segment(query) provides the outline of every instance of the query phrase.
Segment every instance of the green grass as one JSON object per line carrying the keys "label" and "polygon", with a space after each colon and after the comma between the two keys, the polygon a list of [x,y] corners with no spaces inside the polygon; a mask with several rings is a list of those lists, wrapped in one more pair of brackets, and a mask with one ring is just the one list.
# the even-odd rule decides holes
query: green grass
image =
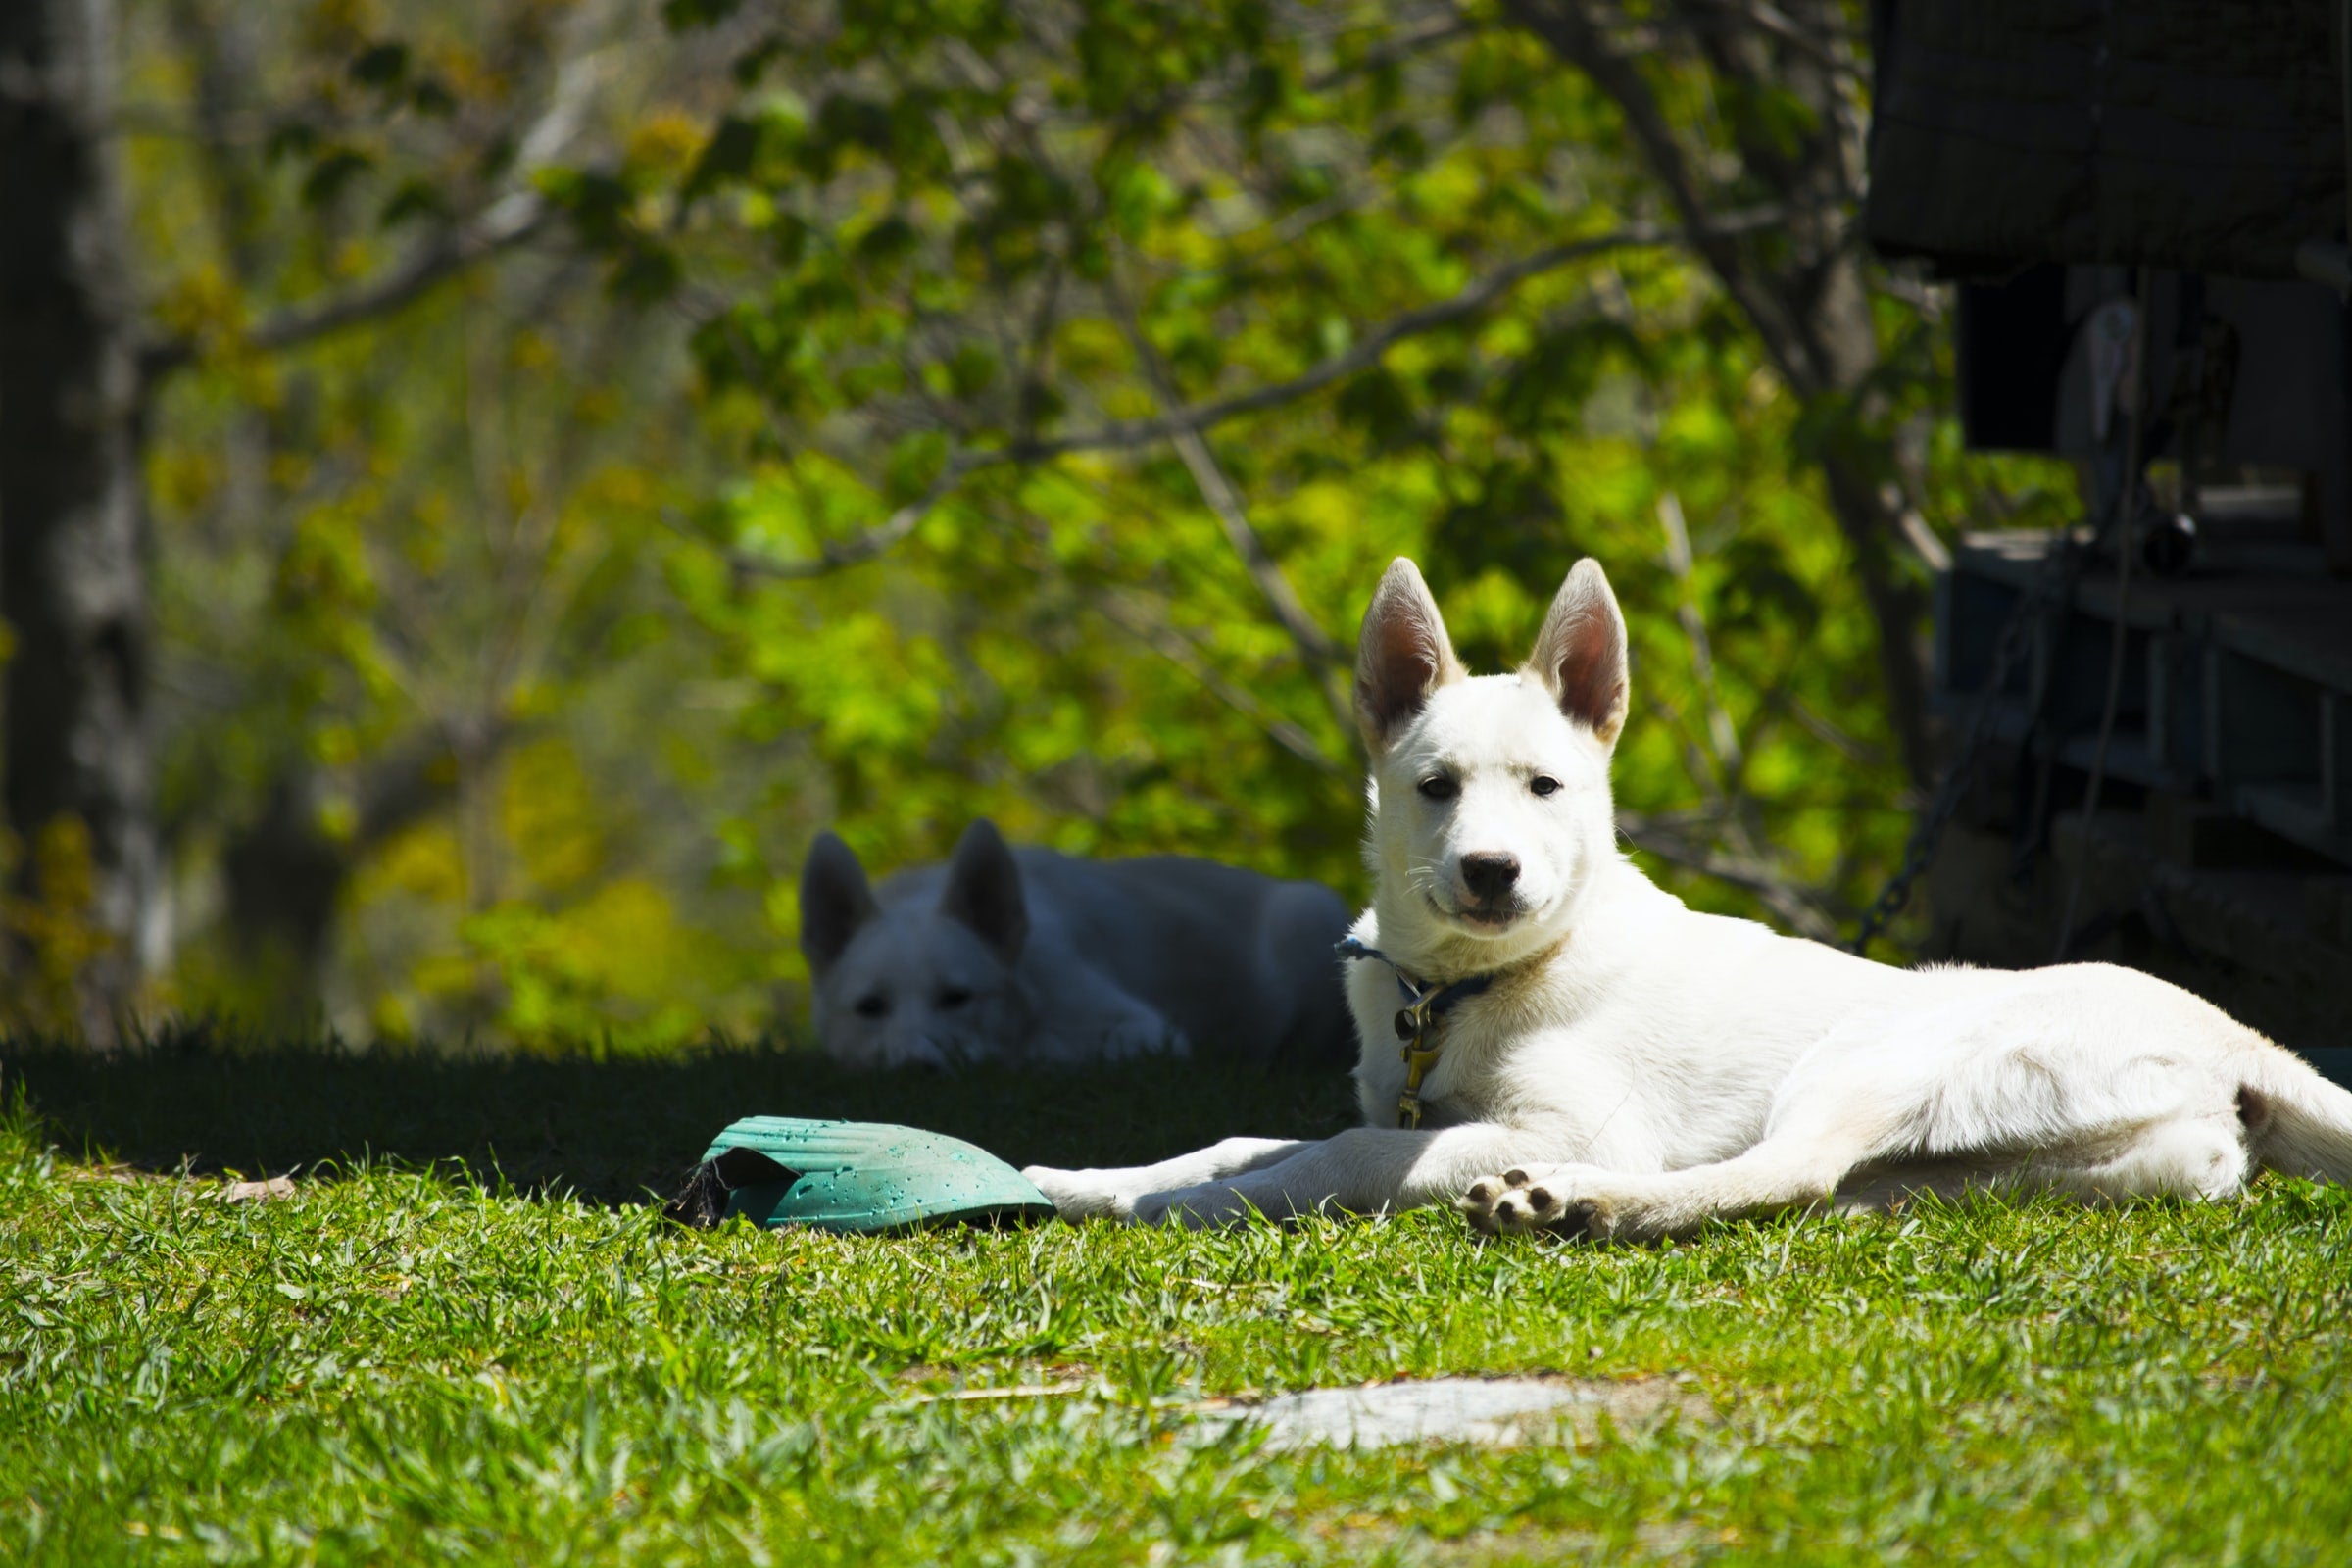
{"label": "green grass", "polygon": [[[1659,1249],[1477,1243],[1448,1215],[1193,1236],[1093,1226],[865,1239],[666,1228],[634,1195],[670,1181],[723,1121],[750,1111],[881,1115],[969,1135],[1017,1160],[1156,1155],[1222,1132],[1329,1128],[1347,1115],[1338,1084],[1158,1065],[1033,1082],[1007,1077],[843,1080],[801,1055],[740,1051],[667,1067],[230,1054],[197,1044],[100,1068],[53,1051],[0,1051],[0,1086],[30,1099],[0,1123],[0,1558],[35,1562],[1498,1562],[1526,1559],[2338,1563],[2352,1539],[2351,1194],[2267,1180],[2247,1203],[2087,1213],[2055,1205],[1919,1207],[1892,1220],[1786,1219]],[[1702,1412],[1544,1447],[1269,1454],[1245,1436],[1205,1437],[1187,1409],[1212,1398],[1447,1372],[1687,1377]],[[296,1199],[221,1203],[220,1169],[271,1175],[298,1164]],[[942,1396],[1018,1385],[1057,1392],[996,1400]]]}

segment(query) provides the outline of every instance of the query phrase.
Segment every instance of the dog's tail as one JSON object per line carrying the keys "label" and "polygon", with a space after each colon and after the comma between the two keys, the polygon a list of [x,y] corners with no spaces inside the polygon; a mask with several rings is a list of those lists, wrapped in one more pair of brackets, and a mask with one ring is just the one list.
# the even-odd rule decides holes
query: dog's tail
{"label": "dog's tail", "polygon": [[2288,1174],[2315,1177],[2342,1184],[2352,1184],[2352,1091],[2333,1083],[2292,1054],[2265,1041],[2248,1056],[2241,1078],[2237,1103],[2252,1153],[2261,1165]]}

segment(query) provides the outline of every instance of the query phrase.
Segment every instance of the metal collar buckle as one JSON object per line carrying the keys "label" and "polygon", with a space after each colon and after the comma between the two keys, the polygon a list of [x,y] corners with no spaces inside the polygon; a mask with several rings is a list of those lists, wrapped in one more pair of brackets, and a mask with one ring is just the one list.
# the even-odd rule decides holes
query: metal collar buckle
{"label": "metal collar buckle", "polygon": [[1406,1081],[1397,1101],[1397,1127],[1403,1130],[1417,1130],[1423,1121],[1420,1089],[1443,1051],[1438,1039],[1444,1015],[1459,1003],[1486,990],[1495,978],[1492,972],[1442,984],[1427,984],[1412,978],[1384,954],[1350,936],[1338,945],[1338,953],[1347,959],[1374,958],[1390,965],[1406,1003],[1394,1016],[1394,1026],[1401,1044],[1400,1058],[1407,1068]]}

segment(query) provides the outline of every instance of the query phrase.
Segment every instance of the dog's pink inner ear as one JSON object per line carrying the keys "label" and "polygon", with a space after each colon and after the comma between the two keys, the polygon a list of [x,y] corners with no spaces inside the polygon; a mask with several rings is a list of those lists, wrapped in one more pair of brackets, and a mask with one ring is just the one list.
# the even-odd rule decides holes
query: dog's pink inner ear
{"label": "dog's pink inner ear", "polygon": [[813,842],[800,885],[801,946],[813,973],[821,975],[839,958],[858,929],[879,911],[863,869],[856,855],[837,835],[825,831]]}
{"label": "dog's pink inner ear", "polygon": [[1019,866],[993,822],[978,817],[965,829],[954,853],[940,906],[941,911],[970,928],[1008,964],[1017,956],[1030,930]]}
{"label": "dog's pink inner ear", "polygon": [[1368,609],[1359,640],[1354,698],[1358,721],[1368,748],[1376,753],[1384,749],[1398,728],[1419,712],[1438,686],[1462,676],[1463,670],[1452,650],[1439,610],[1411,562],[1399,558],[1383,578]]}
{"label": "dog's pink inner ear", "polygon": [[1553,696],[1565,716],[1592,729],[1604,746],[1613,746],[1623,727],[1631,701],[1627,638],[1623,616],[1598,564],[1589,559],[1579,562],[1555,596],[1530,661],[1530,668]]}

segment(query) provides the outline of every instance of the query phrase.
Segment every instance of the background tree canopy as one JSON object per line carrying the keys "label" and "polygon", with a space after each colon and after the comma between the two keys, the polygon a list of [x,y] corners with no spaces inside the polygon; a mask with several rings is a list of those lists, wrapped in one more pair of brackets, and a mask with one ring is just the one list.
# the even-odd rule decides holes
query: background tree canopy
{"label": "background tree canopy", "polygon": [[[869,0],[835,6],[332,0],[269,9],[206,0],[36,0],[1,46],[85,38],[105,76],[54,95],[132,284],[86,292],[135,370],[119,440],[150,577],[118,616],[151,647],[109,742],[148,769],[87,780],[42,751],[55,668],[17,624],[10,683],[11,1021],[105,1034],[128,1005],[233,1013],[269,1027],[319,1017],[351,1036],[494,1037],[536,1049],[648,1050],[799,1017],[792,883],[810,833],[832,824],[878,866],[936,857],[981,812],[1016,836],[1089,854],[1200,853],[1359,893],[1360,786],[1346,672],[1360,605],[1392,555],[1421,561],[1473,665],[1515,663],[1567,564],[1599,556],[1633,619],[1637,711],[1616,769],[1627,834],[1653,870],[1692,901],[1831,934],[1890,869],[1936,745],[1921,697],[1928,571],[1956,528],[2057,516],[2064,474],[1959,454],[1939,295],[1871,264],[1854,234],[1867,111],[1860,6],[1733,0],[1295,3],[1291,0]],[[19,450],[0,479],[12,565],[39,528],[69,539],[83,514],[42,501],[40,459]],[[0,397],[22,399],[39,367],[21,355]]]}

